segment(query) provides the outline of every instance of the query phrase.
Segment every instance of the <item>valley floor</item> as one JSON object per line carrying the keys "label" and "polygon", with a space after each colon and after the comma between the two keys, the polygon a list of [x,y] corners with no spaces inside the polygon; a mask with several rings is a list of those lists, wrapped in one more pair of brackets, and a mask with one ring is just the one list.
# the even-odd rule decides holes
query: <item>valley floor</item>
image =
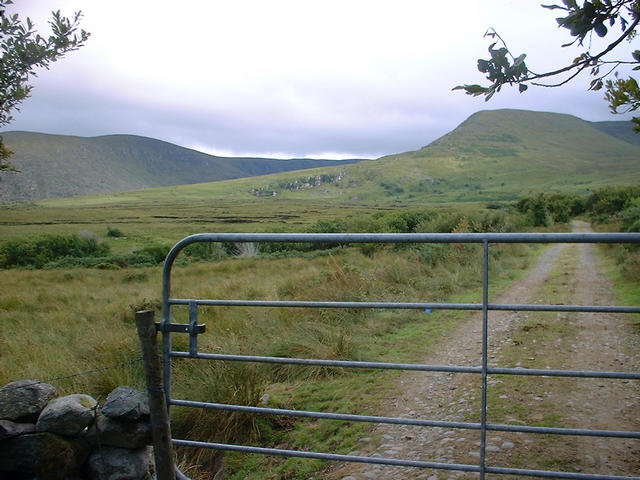
{"label": "valley floor", "polygon": [[[493,312],[489,313],[489,366],[585,370],[640,371],[640,332],[634,331],[628,318],[611,314],[514,312]],[[498,376],[489,376],[488,401],[488,422],[579,428],[640,431],[640,383],[625,380]],[[606,438],[487,432],[487,465],[615,475],[637,475],[640,470],[640,441]],[[554,245],[545,252],[532,272],[496,298],[490,296],[489,303],[553,303],[597,305],[615,304],[609,283],[598,270],[598,262],[592,245]],[[399,381],[396,395],[386,400],[382,415],[455,421],[480,422],[481,383],[478,374],[406,373]],[[386,425],[377,427],[366,437],[361,438],[359,450],[352,454],[449,463],[479,464],[480,431]],[[481,365],[481,316],[475,313],[453,333],[442,339],[439,350],[423,359],[420,363],[440,365]],[[320,477],[335,480],[439,479],[478,478],[478,474],[441,470],[428,470],[360,464],[330,465]],[[585,230],[587,224],[576,224],[576,229]],[[500,475],[487,475],[487,478],[510,478]]]}

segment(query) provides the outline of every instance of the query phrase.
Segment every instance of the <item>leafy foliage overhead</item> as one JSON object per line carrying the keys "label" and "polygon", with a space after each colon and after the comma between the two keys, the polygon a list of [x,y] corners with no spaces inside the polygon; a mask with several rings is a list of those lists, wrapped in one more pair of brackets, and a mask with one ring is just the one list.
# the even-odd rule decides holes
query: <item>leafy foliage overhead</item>
{"label": "leafy foliage overhead", "polygon": [[[52,18],[49,22],[52,34],[47,38],[40,36],[29,18],[23,23],[17,14],[6,15],[6,6],[12,4],[12,0],[0,0],[0,128],[12,121],[11,111],[18,110],[18,105],[29,96],[32,88],[28,83],[31,76],[36,76],[36,68],[49,68],[50,63],[54,62],[69,52],[82,47],[90,34],[78,28],[82,12],[76,12],[72,19],[62,16],[59,11],[52,12]],[[7,160],[12,153],[4,144],[0,137],[0,171],[13,168]]]}
{"label": "leafy foliage overhead", "polygon": [[[509,49],[503,38],[491,27],[484,36],[495,40],[489,47],[490,59],[478,59],[477,69],[486,76],[489,85],[469,84],[456,86],[453,90],[462,90],[473,96],[484,95],[487,101],[505,85],[518,85],[520,93],[526,91],[529,85],[547,87],[559,87],[569,82],[586,69],[593,78],[588,89],[596,91],[605,88],[605,97],[613,113],[625,113],[640,108],[640,89],[635,77],[620,78],[618,69],[624,65],[635,65],[634,70],[640,70],[640,50],[635,50],[628,59],[611,58],[610,54],[624,41],[632,41],[636,35],[636,29],[640,20],[640,0],[586,0],[580,6],[576,0],[562,0],[562,4],[542,5],[543,8],[562,11],[564,15],[556,19],[559,26],[568,30],[573,39],[561,47],[576,45],[584,47],[584,51],[569,64],[551,71],[539,73],[529,68],[525,62],[526,54],[514,55]],[[605,48],[600,51],[592,51],[591,38],[594,33],[599,37],[615,36],[613,41]],[[637,125],[633,128],[640,132],[640,118],[635,117],[632,121]],[[618,33],[611,33],[618,28]]]}

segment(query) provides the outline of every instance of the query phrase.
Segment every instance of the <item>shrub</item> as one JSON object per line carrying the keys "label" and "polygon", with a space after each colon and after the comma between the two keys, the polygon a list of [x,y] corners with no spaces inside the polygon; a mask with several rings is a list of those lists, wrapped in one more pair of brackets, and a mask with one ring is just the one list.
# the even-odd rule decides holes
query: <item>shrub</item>
{"label": "shrub", "polygon": [[506,215],[502,212],[487,212],[481,216],[479,215],[471,216],[470,220],[471,230],[476,233],[491,232],[504,232],[509,230],[509,227]]}
{"label": "shrub", "polygon": [[220,246],[213,242],[200,242],[189,245],[185,247],[182,253],[189,259],[199,261],[208,261],[219,260],[223,255],[223,253]]}
{"label": "shrub", "polygon": [[63,257],[47,263],[40,268],[47,269],[70,268],[96,268],[105,270],[110,269],[115,269],[129,267],[140,267],[155,266],[163,260],[159,262],[154,258],[145,254],[135,253],[125,255],[113,255],[102,257],[85,257],[81,258],[75,257]]}
{"label": "shrub", "polygon": [[376,252],[382,250],[383,246],[384,245],[372,243],[363,243],[358,245],[358,248],[363,255],[370,258],[373,258]]}
{"label": "shrub", "polygon": [[83,258],[109,255],[109,249],[107,245],[98,243],[95,238],[82,238],[74,234],[67,235],[49,235],[23,240],[15,240],[9,241],[0,246],[0,268],[24,267],[41,268],[50,262],[64,258]]}
{"label": "shrub", "polygon": [[595,216],[610,216],[620,212],[630,205],[633,200],[640,197],[640,187],[636,186],[629,186],[625,187],[607,187],[599,189],[591,194],[586,201],[586,208]]}
{"label": "shrub", "polygon": [[404,212],[394,213],[385,217],[386,228],[385,231],[391,233],[411,233],[416,232],[419,225],[423,222],[432,218],[436,214],[432,211],[406,211]]}
{"label": "shrub", "polygon": [[558,223],[568,223],[572,216],[576,216],[585,213],[586,209],[586,204],[585,199],[576,195],[560,194],[549,194],[539,193],[531,197],[525,197],[519,200],[515,206],[518,212],[529,216],[528,220],[531,225],[536,226],[548,226],[552,221]]}
{"label": "shrub", "polygon": [[112,228],[108,226],[106,236],[109,237],[116,238],[123,237],[124,235],[120,229],[116,228]]}
{"label": "shrub", "polygon": [[426,264],[432,267],[439,263],[447,260],[449,256],[451,248],[451,244],[428,244],[420,244],[416,246],[416,250],[418,251],[421,261]]}
{"label": "shrub", "polygon": [[314,224],[313,224],[307,229],[311,233],[342,233],[346,232],[347,228],[346,224],[343,220],[337,219],[333,219],[329,220],[319,220]]}
{"label": "shrub", "polygon": [[435,213],[423,219],[416,227],[416,232],[429,233],[451,233],[460,223],[464,215],[457,213],[445,212],[447,213]]}
{"label": "shrub", "polygon": [[139,250],[137,250],[134,254],[142,257],[146,257],[151,259],[152,264],[159,264],[163,262],[171,249],[173,245],[165,244],[150,244],[152,245],[145,246]]}
{"label": "shrub", "polygon": [[620,218],[622,221],[621,231],[625,232],[640,232],[640,198],[637,198],[624,210],[620,213]]}
{"label": "shrub", "polygon": [[571,208],[571,204],[568,196],[556,194],[546,198],[547,209],[553,221],[557,223],[568,223],[570,220]]}
{"label": "shrub", "polygon": [[535,227],[543,227],[548,226],[550,222],[548,213],[546,200],[543,193],[538,195],[530,200],[530,213],[532,221],[532,225]]}

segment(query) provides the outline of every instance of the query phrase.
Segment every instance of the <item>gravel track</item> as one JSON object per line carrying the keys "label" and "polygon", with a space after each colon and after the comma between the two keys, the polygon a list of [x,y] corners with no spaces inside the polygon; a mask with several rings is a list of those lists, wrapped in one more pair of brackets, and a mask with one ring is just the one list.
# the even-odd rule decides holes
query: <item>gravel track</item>
{"label": "gravel track", "polygon": [[[516,407],[506,421],[528,423],[545,420],[550,413],[557,416],[565,427],[640,431],[640,382],[596,379],[560,381],[555,387],[547,381],[533,377],[521,390],[507,391],[496,400]],[[580,472],[640,476],[640,441],[566,436],[549,439],[542,435],[487,432],[487,462],[492,465],[509,466],[525,461],[523,468],[559,469]],[[623,317],[610,314],[557,313],[558,319],[566,322],[575,336],[521,346],[524,363],[538,355],[553,368],[590,370],[640,371],[640,337]],[[396,395],[386,400],[378,414],[403,417],[457,421],[480,421],[480,375],[412,372],[401,375]],[[471,430],[381,425],[375,427],[368,437],[360,439],[360,447],[352,454],[449,463],[479,464],[480,432]],[[515,282],[499,296],[489,296],[490,303],[534,303],[540,300],[540,292],[548,281],[563,249],[580,249],[575,254],[579,261],[574,274],[564,280],[563,287],[571,292],[570,304],[614,304],[609,283],[599,271],[590,245],[553,245],[544,252],[536,265],[527,276]],[[441,348],[420,361],[427,364],[452,365],[481,365],[481,314],[472,314],[456,330],[442,338]],[[359,464],[339,464],[328,468],[321,477],[338,480],[441,479],[478,478],[478,474],[443,470],[431,470]],[[489,313],[489,366],[505,366],[503,352],[513,352],[515,336],[530,319],[529,312],[493,312]],[[589,231],[586,223],[575,223],[574,230]],[[489,389],[501,383],[500,379],[489,377]],[[489,402],[488,421],[492,422],[493,405]],[[486,478],[515,478],[499,475],[486,475]]]}

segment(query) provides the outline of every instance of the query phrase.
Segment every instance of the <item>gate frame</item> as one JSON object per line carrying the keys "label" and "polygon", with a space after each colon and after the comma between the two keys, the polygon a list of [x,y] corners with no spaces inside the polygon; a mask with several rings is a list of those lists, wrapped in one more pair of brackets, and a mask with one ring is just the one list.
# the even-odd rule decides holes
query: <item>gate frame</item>
{"label": "gate frame", "polygon": [[[489,248],[491,243],[640,243],[640,233],[450,233],[376,234],[359,233],[317,234],[202,233],[189,236],[177,243],[167,255],[162,273],[162,321],[157,324],[157,330],[162,332],[163,346],[163,379],[167,409],[172,405],[253,413],[364,422],[479,430],[481,438],[479,465],[418,461],[255,447],[177,439],[172,440],[174,445],[294,457],[312,458],[339,461],[474,472],[483,480],[488,473],[554,478],[587,479],[640,479],[633,477],[498,467],[486,464],[486,431],[502,431],[547,434],[640,439],[640,432],[542,427],[487,423],[487,377],[494,374],[640,380],[640,372],[582,371],[488,367],[488,314],[489,310],[563,312],[640,313],[640,306],[488,304],[489,276]],[[171,298],[171,270],[177,255],[188,245],[200,242],[259,242],[346,244],[363,243],[477,243],[483,246],[483,280],[482,303],[336,302],[190,299]],[[476,367],[347,361],[198,353],[197,335],[204,332],[206,326],[198,324],[198,306],[233,306],[266,307],[455,310],[474,310],[482,312],[482,366]],[[288,364],[461,373],[481,374],[481,423],[398,418],[265,408],[171,399],[171,358],[188,358],[260,363]],[[189,352],[171,351],[171,332],[189,333]],[[171,309],[172,305],[189,305],[189,324],[171,323]]]}

